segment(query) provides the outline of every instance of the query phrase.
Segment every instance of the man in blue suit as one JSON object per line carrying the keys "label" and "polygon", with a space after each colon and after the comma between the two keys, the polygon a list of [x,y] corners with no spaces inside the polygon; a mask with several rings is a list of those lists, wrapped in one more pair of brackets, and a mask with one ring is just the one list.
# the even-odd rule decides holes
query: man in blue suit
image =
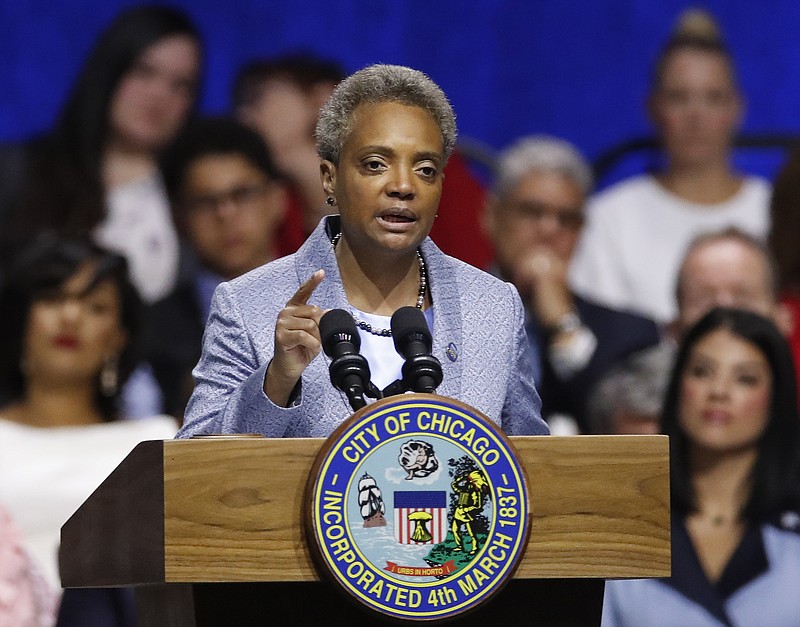
{"label": "man in blue suit", "polygon": [[605,307],[582,298],[571,291],[567,281],[567,271],[584,222],[584,204],[593,184],[591,169],[579,152],[566,141],[546,136],[533,136],[520,139],[498,156],[494,186],[484,214],[484,225],[495,246],[495,273],[516,285],[527,308],[529,338],[539,358],[540,380],[536,381],[543,403],[543,414],[557,434],[556,416],[570,417],[579,432],[587,432],[586,401],[593,384],[613,365],[631,353],[659,343],[659,330],[654,322],[638,315]]}

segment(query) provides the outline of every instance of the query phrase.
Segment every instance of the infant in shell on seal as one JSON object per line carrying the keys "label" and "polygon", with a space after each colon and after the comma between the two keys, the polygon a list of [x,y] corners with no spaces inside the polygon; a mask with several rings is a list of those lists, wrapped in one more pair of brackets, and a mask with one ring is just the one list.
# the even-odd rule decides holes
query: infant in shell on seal
{"label": "infant in shell on seal", "polygon": [[428,476],[435,472],[439,467],[439,463],[437,459],[432,445],[424,441],[416,440],[410,440],[401,445],[400,453],[398,460],[401,466],[408,474],[404,479],[409,480],[416,478],[423,478]]}

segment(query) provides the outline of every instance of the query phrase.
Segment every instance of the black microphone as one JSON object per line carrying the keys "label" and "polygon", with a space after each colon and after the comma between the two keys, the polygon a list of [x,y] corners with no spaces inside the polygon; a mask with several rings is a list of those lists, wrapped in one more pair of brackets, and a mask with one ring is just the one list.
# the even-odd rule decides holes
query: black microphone
{"label": "black microphone", "polygon": [[433,393],[441,382],[443,377],[441,365],[438,359],[431,354],[432,346],[432,338],[423,313],[415,307],[408,306],[398,309],[391,318],[391,329],[395,347],[397,351],[405,360],[402,370],[403,384],[408,391]]}
{"label": "black microphone", "polygon": [[365,357],[359,354],[360,338],[354,319],[347,311],[340,309],[332,309],[321,317],[319,326],[323,350],[332,360],[329,369],[331,381],[334,386],[345,393],[354,411],[365,406],[364,392],[372,392],[371,375],[368,363]]}

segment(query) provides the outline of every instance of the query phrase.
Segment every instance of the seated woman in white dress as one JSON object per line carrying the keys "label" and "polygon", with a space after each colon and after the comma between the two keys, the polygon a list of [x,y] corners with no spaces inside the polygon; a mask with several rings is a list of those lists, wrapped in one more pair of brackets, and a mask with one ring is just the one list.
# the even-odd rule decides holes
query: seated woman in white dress
{"label": "seated woman in white dress", "polygon": [[54,125],[47,133],[16,148],[17,177],[6,177],[0,200],[1,239],[0,258],[3,262],[47,228],[66,234],[90,233],[97,243],[122,254],[128,259],[131,278],[145,301],[151,303],[167,295],[174,286],[178,269],[178,241],[158,163],[160,152],[171,142],[190,117],[196,102],[203,54],[200,32],[186,13],[176,8],[148,4],[124,9],[98,37],[84,63]]}
{"label": "seated woman in white dress", "polygon": [[179,427],[173,417],[159,416],[134,420],[118,420],[119,389],[136,365],[136,346],[140,326],[141,300],[129,279],[125,258],[106,252],[87,240],[66,240],[46,236],[20,257],[0,294],[0,392],[5,403],[0,410],[0,500],[20,528],[25,547],[52,586],[60,589],[57,555],[61,526],[93,491],[140,441],[171,438]]}
{"label": "seated woman in white dress", "polygon": [[730,54],[709,17],[696,11],[686,14],[657,61],[647,107],[663,148],[664,166],[659,171],[628,178],[597,194],[587,206],[587,222],[570,268],[572,285],[577,293],[607,306],[634,311],[664,324],[671,322],[677,313],[673,290],[680,262],[689,243],[700,234],[733,226],[761,239],[767,234],[769,219],[770,184],[763,178],[738,173],[731,162],[733,142],[743,116],[743,103]]}

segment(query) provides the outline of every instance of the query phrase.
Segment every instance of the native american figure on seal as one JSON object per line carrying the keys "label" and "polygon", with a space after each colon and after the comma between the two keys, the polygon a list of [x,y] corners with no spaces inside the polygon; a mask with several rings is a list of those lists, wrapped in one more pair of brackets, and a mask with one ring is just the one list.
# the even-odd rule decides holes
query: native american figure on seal
{"label": "native american figure on seal", "polygon": [[457,551],[463,551],[463,539],[461,531],[462,526],[471,540],[471,547],[470,554],[476,554],[478,547],[478,541],[472,526],[475,516],[482,510],[485,499],[489,492],[489,485],[484,474],[481,470],[477,469],[462,473],[455,477],[451,485],[452,490],[457,494],[457,504],[453,514],[452,531]]}

